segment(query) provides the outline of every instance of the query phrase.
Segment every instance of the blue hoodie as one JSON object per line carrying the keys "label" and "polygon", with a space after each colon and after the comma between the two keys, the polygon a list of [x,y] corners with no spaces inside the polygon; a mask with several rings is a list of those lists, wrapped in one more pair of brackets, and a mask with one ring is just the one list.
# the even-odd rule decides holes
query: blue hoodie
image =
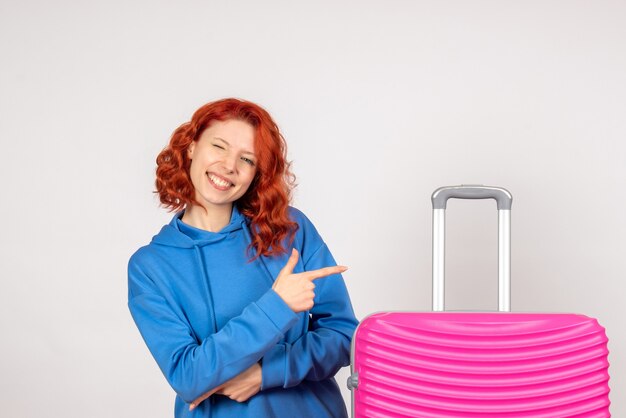
{"label": "blue hoodie", "polygon": [[[175,417],[300,417],[305,418],[348,417],[338,386],[333,377],[340,368],[349,364],[350,341],[357,323],[344,282],[339,274],[316,280],[314,307],[308,312],[295,314],[270,287],[287,261],[289,253],[275,257],[260,257],[251,263],[246,250],[251,240],[248,220],[234,206],[229,225],[215,233],[196,228],[182,222],[183,211],[176,213],[147,246],[142,247],[131,256],[128,267],[129,291],[129,309],[144,340],[166,378],[176,393]],[[337,265],[330,252],[313,225],[303,213],[290,207],[290,216],[299,225],[293,245],[301,254],[294,273]],[[191,401],[243,372],[257,362],[262,364],[262,386],[260,392],[245,402],[239,403],[221,395],[213,395],[191,412],[187,409]]]}

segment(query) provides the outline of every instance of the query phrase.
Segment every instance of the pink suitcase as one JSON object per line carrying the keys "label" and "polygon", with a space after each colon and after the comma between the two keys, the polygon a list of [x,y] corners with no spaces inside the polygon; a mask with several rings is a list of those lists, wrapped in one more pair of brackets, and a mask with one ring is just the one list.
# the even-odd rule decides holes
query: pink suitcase
{"label": "pink suitcase", "polygon": [[[433,312],[384,312],[370,315],[359,324],[352,342],[351,373],[347,386],[352,390],[352,414],[353,418],[448,417],[550,418],[573,417],[609,417],[608,354],[606,331],[595,319],[576,314],[510,313],[510,212],[512,197],[506,189],[483,186],[454,186],[437,189],[433,194]],[[444,251],[446,202],[450,198],[478,199],[493,198],[497,201],[499,221],[499,312],[444,312]]]}

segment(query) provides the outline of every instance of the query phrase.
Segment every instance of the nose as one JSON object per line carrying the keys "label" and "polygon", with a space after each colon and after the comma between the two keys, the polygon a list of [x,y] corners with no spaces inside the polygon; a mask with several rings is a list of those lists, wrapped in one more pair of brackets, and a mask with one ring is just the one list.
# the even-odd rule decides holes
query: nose
{"label": "nose", "polygon": [[223,166],[225,170],[229,173],[234,173],[236,170],[237,156],[233,153],[229,153],[224,157],[223,162]]}

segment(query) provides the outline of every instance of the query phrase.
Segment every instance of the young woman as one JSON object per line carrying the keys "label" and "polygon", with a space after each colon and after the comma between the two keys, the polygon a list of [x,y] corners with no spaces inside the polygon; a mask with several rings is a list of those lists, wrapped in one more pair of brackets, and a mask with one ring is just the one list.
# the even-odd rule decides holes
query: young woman
{"label": "young woman", "polygon": [[176,392],[175,417],[300,417],[304,418],[347,417],[345,405],[333,376],[341,367],[349,364],[350,341],[357,323],[341,273],[347,269],[336,264],[329,250],[311,222],[298,210],[288,206],[293,180],[286,158],[286,146],[277,126],[267,112],[256,104],[236,99],[223,99],[204,106],[174,132],[169,144],[158,156],[156,187],[163,205],[176,213],[147,246],[142,247],[133,254],[128,265],[130,311],[149,349],[169,383]]}

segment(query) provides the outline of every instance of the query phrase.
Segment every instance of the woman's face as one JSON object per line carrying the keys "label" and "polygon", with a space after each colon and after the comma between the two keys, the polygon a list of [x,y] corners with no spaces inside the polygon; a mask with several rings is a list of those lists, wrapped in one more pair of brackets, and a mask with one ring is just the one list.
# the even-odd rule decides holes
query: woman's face
{"label": "woman's face", "polygon": [[254,127],[248,123],[240,120],[233,119],[224,121],[214,121],[203,131],[198,140],[190,144],[188,151],[191,160],[190,173],[191,180],[195,190],[195,199],[207,208],[223,205],[231,205],[247,191],[256,173],[256,159],[254,145]]}

